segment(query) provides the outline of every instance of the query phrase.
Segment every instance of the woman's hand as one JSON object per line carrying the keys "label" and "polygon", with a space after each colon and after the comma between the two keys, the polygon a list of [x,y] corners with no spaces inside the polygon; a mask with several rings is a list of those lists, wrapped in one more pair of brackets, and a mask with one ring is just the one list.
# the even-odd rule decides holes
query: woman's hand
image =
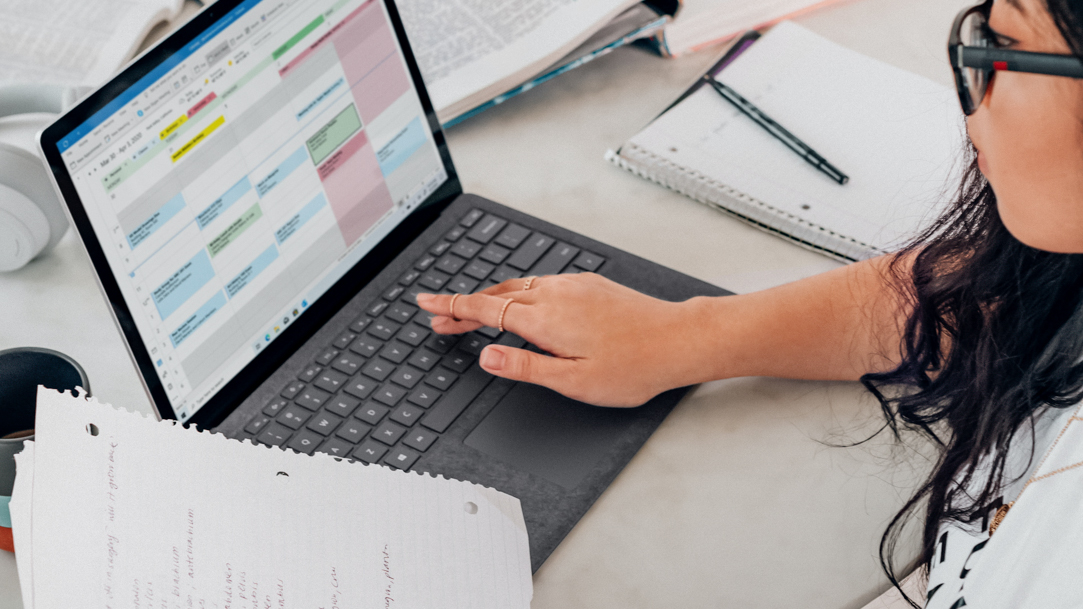
{"label": "woman's hand", "polygon": [[576,400],[604,406],[636,407],[665,390],[698,382],[692,363],[699,354],[693,346],[699,312],[695,299],[680,304],[657,300],[592,273],[536,277],[527,291],[523,289],[526,279],[512,279],[475,294],[458,296],[454,304],[455,321],[451,316],[452,296],[423,294],[416,299],[422,308],[437,315],[432,322],[433,329],[440,334],[460,334],[483,326],[498,327],[501,313],[508,299],[513,299],[504,311],[503,327],[552,355],[546,355],[500,345],[489,345],[481,352],[480,365],[493,375],[546,386]]}

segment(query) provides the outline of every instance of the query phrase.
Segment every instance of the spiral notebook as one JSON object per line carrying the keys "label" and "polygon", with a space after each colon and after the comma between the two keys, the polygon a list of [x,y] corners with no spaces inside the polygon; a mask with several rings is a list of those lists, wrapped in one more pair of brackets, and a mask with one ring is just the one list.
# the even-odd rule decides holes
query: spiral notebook
{"label": "spiral notebook", "polygon": [[792,22],[783,22],[761,37],[745,36],[709,73],[737,91],[851,177],[849,183],[841,186],[807,163],[708,87],[695,85],[670,108],[617,150],[607,152],[607,160],[633,173],[806,247],[843,261],[857,261],[892,251],[934,219],[951,199],[960,180],[965,137],[963,118],[954,91],[935,82],[837,45]]}

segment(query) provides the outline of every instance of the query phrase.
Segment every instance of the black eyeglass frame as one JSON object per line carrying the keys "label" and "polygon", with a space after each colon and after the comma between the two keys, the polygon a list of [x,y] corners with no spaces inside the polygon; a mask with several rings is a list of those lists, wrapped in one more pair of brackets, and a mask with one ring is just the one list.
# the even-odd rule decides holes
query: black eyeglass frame
{"label": "black eyeglass frame", "polygon": [[[962,45],[962,25],[965,19],[975,13],[983,13],[987,21],[994,0],[988,0],[982,3],[963,10],[956,17],[949,37],[948,50],[949,60],[954,72],[959,97],[964,113],[968,116],[976,112],[981,103],[988,88],[988,83],[996,71],[1008,71],[1059,76],[1083,79],[1083,60],[1073,55],[1062,55]],[[982,92],[982,98],[974,99],[970,92],[963,72],[963,68],[972,68],[986,71],[986,85]]]}

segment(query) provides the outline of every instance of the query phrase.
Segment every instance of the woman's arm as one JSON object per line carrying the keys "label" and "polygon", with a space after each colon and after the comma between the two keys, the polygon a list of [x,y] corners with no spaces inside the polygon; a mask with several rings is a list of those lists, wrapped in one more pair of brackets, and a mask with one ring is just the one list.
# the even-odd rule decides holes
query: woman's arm
{"label": "woman's arm", "polygon": [[[503,308],[505,328],[543,349],[552,356],[492,344],[482,352],[481,366],[495,375],[547,386],[570,397],[598,405],[635,406],[668,389],[717,379],[741,376],[771,376],[810,379],[855,380],[866,372],[889,369],[898,359],[900,328],[906,312],[895,288],[890,283],[887,256],[847,266],[783,286],[751,294],[718,298],[695,298],[679,304],[657,300],[593,274],[547,276],[536,279],[529,290],[523,291],[525,279],[510,280],[480,293],[457,297],[454,313],[461,321],[451,319],[451,295],[421,295],[417,302],[434,314],[433,329],[444,334],[467,332],[484,325],[497,326]],[[504,309],[507,299],[514,301]]]}

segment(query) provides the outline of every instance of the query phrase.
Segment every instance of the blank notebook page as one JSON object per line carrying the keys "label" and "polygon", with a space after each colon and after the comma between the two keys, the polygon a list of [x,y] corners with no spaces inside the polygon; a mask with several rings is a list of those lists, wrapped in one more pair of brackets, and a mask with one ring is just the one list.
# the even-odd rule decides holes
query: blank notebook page
{"label": "blank notebook page", "polygon": [[753,45],[720,74],[718,79],[734,89],[852,178],[843,187],[821,173],[718,95],[711,87],[703,87],[630,140],[629,144],[744,193],[787,220],[814,230],[831,230],[881,250],[898,243],[931,218],[953,194],[959,181],[961,155],[964,148],[962,115],[954,91],[934,82],[841,47],[791,22],[782,22]]}

